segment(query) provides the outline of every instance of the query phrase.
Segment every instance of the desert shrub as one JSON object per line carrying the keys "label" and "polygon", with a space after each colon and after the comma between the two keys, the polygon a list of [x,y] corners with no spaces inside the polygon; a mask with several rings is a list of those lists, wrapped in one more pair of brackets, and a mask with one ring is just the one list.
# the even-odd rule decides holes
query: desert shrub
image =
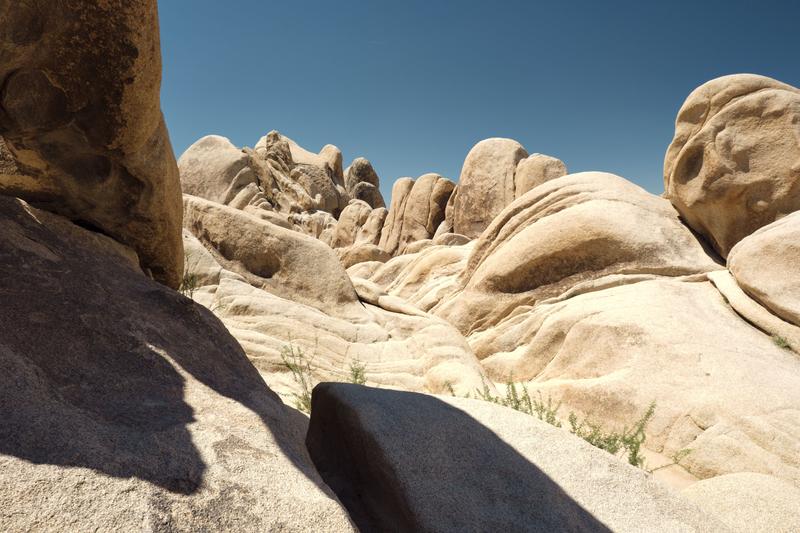
{"label": "desert shrub", "polygon": [[305,355],[302,349],[290,343],[281,347],[280,356],[282,361],[282,365],[291,372],[293,379],[300,387],[300,393],[293,393],[295,401],[295,407],[299,410],[308,414],[311,414],[311,392],[314,386],[313,381],[313,374],[311,366],[311,362]]}
{"label": "desert shrub", "polygon": [[179,292],[185,296],[191,299],[195,291],[198,287],[198,279],[197,275],[189,271],[188,267],[186,267],[183,274],[179,288]]}
{"label": "desert shrub", "polygon": [[[573,411],[568,416],[570,431],[590,444],[620,458],[624,457],[631,465],[646,469],[641,450],[646,438],[646,427],[654,415],[656,406],[654,401],[637,420],[618,431],[605,429],[601,424],[591,422],[588,418],[579,419]],[[525,413],[556,427],[563,427],[559,416],[561,402],[555,402],[549,394],[546,400],[538,390],[536,396],[532,396],[524,383],[515,383],[510,375],[507,382],[505,395],[494,395],[484,380],[482,389],[475,389],[475,397]],[[648,471],[651,472],[675,465],[684,466],[680,463],[692,451],[684,448],[672,455],[673,462]],[[451,384],[445,383],[452,396],[456,396]],[[472,396],[467,394],[467,398]]]}
{"label": "desert shrub", "polygon": [[[300,389],[300,393],[293,393],[295,408],[307,414],[311,414],[311,403],[312,391],[317,382],[312,365],[314,356],[309,358],[305,353],[302,348],[294,346],[290,337],[290,342],[282,347],[280,353],[281,365],[291,373],[293,379]],[[366,365],[357,359],[350,363],[348,381],[352,383],[362,385],[366,384]]]}
{"label": "desert shrub", "polygon": [[357,359],[350,363],[349,370],[349,379],[350,383],[362,385],[366,384],[366,365]]}
{"label": "desert shrub", "polygon": [[644,458],[641,454],[641,448],[646,439],[645,429],[654,414],[656,405],[653,401],[643,415],[630,426],[626,426],[620,431],[605,431],[601,425],[593,423],[585,419],[579,422],[576,414],[571,412],[568,418],[570,425],[570,431],[594,446],[607,451],[613,455],[624,454],[631,465],[644,468]]}
{"label": "desert shrub", "polygon": [[487,383],[483,381],[483,389],[476,389],[477,398],[514,409],[532,416],[537,416],[540,420],[557,427],[562,427],[557,415],[562,403],[555,404],[549,395],[545,402],[540,390],[537,397],[532,397],[524,383],[516,384],[510,376],[506,384],[506,391],[505,396],[496,396],[492,394]]}
{"label": "desert shrub", "polygon": [[773,334],[772,339],[776,346],[777,346],[783,349],[791,349],[791,347],[788,341],[783,337],[778,335],[774,335]]}

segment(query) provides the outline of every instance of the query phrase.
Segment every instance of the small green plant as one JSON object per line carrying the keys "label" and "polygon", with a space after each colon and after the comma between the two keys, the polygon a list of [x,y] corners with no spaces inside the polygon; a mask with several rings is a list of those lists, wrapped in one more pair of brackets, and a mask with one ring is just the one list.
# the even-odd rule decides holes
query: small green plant
{"label": "small green plant", "polygon": [[181,282],[179,288],[179,292],[190,299],[193,298],[193,295],[199,284],[197,275],[189,271],[188,266],[187,266],[184,271]]}
{"label": "small green plant", "polygon": [[659,470],[667,468],[676,465],[680,466],[690,473],[691,472],[688,466],[682,464],[683,460],[693,451],[687,448],[685,448],[675,452],[671,457],[672,462],[657,467],[652,469],[646,470],[651,474]]}
{"label": "small green plant", "polygon": [[778,335],[774,335],[773,334],[772,339],[775,345],[783,349],[791,349],[791,347],[788,341],[783,337]]}
{"label": "small green plant", "polygon": [[631,465],[644,468],[644,458],[641,454],[641,448],[646,439],[645,428],[654,415],[656,405],[654,401],[639,419],[630,427],[624,427],[620,432],[613,431],[606,432],[601,425],[593,423],[585,419],[579,422],[576,414],[571,412],[568,418],[572,433],[582,438],[587,442],[616,456],[621,452],[626,456],[628,461]]}
{"label": "small green plant", "polygon": [[477,389],[476,393],[478,398],[514,409],[532,416],[536,416],[541,420],[556,427],[561,427],[561,423],[557,416],[562,402],[555,404],[549,395],[545,402],[540,390],[537,397],[532,397],[524,383],[516,384],[510,375],[506,385],[506,396],[494,396],[489,388],[488,384],[484,381],[482,390]]}
{"label": "small green plant", "polygon": [[281,349],[280,356],[284,367],[290,371],[294,380],[300,386],[300,393],[293,393],[295,400],[295,407],[299,410],[309,414],[311,413],[311,392],[313,388],[313,377],[311,363],[305,355],[303,351],[300,347],[295,347],[291,342],[287,345],[284,345]]}
{"label": "small green plant", "polygon": [[[626,426],[620,431],[606,431],[602,425],[591,422],[587,417],[580,421],[574,412],[570,412],[568,418],[571,432],[595,447],[602,449],[616,456],[624,456],[630,464],[645,469],[645,463],[641,450],[646,438],[646,426],[654,416],[656,405],[653,401],[641,417],[630,426]],[[538,418],[538,419],[556,427],[563,427],[558,415],[562,402],[555,402],[549,395],[546,400],[538,390],[537,395],[532,397],[524,383],[515,383],[510,375],[505,387],[505,395],[494,395],[485,380],[482,389],[475,389],[476,398],[505,406]],[[692,450],[681,450],[672,456],[673,463],[659,467],[656,470],[675,464],[682,466],[681,462]],[[445,383],[451,394],[455,396],[451,383]]]}
{"label": "small green plant", "polygon": [[349,378],[350,383],[361,385],[366,384],[366,365],[357,359],[356,359],[350,363],[349,369],[350,373]]}

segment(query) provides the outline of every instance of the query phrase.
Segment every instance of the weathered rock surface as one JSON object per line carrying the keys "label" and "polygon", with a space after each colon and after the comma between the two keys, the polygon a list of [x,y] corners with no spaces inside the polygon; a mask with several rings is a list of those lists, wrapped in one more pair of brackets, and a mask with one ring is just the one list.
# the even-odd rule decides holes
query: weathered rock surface
{"label": "weathered rock surface", "polygon": [[265,136],[260,139],[254,148],[256,153],[264,157],[269,150],[269,146],[273,141],[271,137],[279,137],[286,142],[293,162],[299,164],[313,166],[325,171],[329,174],[333,182],[337,185],[344,185],[342,154],[340,150],[335,146],[331,145],[325,145],[318,154],[308,151],[289,138],[273,130]]}
{"label": "weathered rock surface", "polygon": [[535,187],[547,181],[558,178],[567,174],[567,169],[565,164],[560,160],[551,156],[535,153],[524,159],[520,160],[517,166],[514,177],[515,185],[515,198],[518,198]]}
{"label": "weathered rock surface", "polygon": [[110,239],[76,226],[64,218],[32,208],[20,200],[0,196],[0,319],[4,325],[0,349],[0,528],[4,531],[127,531],[135,530],[352,531],[348,516],[315,471],[303,444],[307,423],[302,415],[288,408],[269,390],[238,344],[210,312],[181,295],[148,279],[140,272],[134,252]]}
{"label": "weathered rock surface", "polygon": [[257,176],[251,167],[254,166],[250,156],[234,146],[227,138],[216,135],[209,135],[198,140],[183,153],[178,161],[182,187],[184,193],[199,197],[219,203],[229,204],[241,190],[251,183],[257,183]]}
{"label": "weathered rock surface", "polygon": [[520,143],[511,139],[493,138],[481,141],[472,148],[466,157],[460,176],[458,194],[455,198],[453,208],[453,232],[463,234],[470,238],[477,238],[497,215],[516,198],[515,189],[515,173],[519,162],[529,155]]}
{"label": "weathered rock surface", "polygon": [[[214,246],[203,245],[192,235],[185,242],[190,270],[197,278],[197,289],[193,295],[194,299],[214,311],[240,343],[270,386],[290,403],[300,390],[285,366],[281,353],[291,346],[303,350],[314,380],[348,381],[353,364],[363,365],[368,382],[417,391],[446,392],[450,385],[462,395],[482,386],[484,377],[479,364],[462,336],[452,326],[409,305],[399,297],[386,295],[375,285],[367,299],[363,283],[353,302],[322,305],[340,282],[349,285],[348,297],[357,293],[331,250],[327,251],[335,265],[312,263],[307,266],[284,263],[285,275],[291,277],[289,284],[305,288],[294,292],[270,283],[261,283],[240,267],[235,274],[226,267],[232,265],[222,257]],[[324,246],[316,242],[317,248],[305,244],[303,248],[317,255]],[[226,225],[236,234],[240,227],[227,221]],[[244,241],[231,241],[232,245],[249,245]],[[193,217],[194,207],[187,209],[187,217]],[[206,241],[201,230],[196,234]],[[273,253],[281,251],[272,247]]]}
{"label": "weathered rock surface", "polygon": [[378,245],[381,240],[383,227],[389,211],[384,207],[373,209],[367,219],[357,233],[355,240],[356,243]]}
{"label": "weathered rock surface", "polygon": [[342,212],[334,229],[330,245],[333,248],[343,248],[351,246],[356,243],[359,232],[366,223],[374,209],[363,200],[354,199],[348,205]]}
{"label": "weathered rock surface", "polygon": [[361,200],[365,202],[373,208],[385,207],[384,200],[380,192],[380,182],[377,174],[369,161],[363,158],[357,158],[352,163],[345,171],[345,187],[351,198]]}
{"label": "weathered rock surface", "polygon": [[342,264],[345,269],[359,263],[376,261],[383,263],[389,260],[392,257],[384,250],[376,245],[368,243],[363,243],[359,244],[355,244],[345,248],[340,248],[336,250],[339,258]]}
{"label": "weathered rock surface", "polygon": [[533,394],[538,390],[564,402],[563,412],[575,411],[609,427],[620,427],[638,418],[652,401],[657,404],[654,418],[648,426],[646,447],[668,457],[683,449],[692,449],[683,462],[698,479],[746,471],[773,475],[800,485],[800,358],[793,351],[777,346],[771,337],[741,319],[714,286],[699,275],[693,278],[640,280],[627,276],[613,276],[577,286],[566,295],[521,308],[493,328],[473,334],[467,339],[489,375],[494,381],[505,381],[512,373],[514,380],[526,382]]}
{"label": "weathered rock surface", "polygon": [[361,530],[376,531],[612,531],[726,531],[725,527],[690,503],[671,494],[642,471],[625,464],[567,432],[510,409],[475,400],[444,398],[344,384],[325,383],[315,387],[307,444],[310,454],[323,478],[333,488]]}
{"label": "weathered rock surface", "polygon": [[[392,255],[405,253],[406,247],[414,242],[432,238],[445,217],[445,208],[455,186],[453,182],[437,174],[430,173],[422,176],[409,184],[408,179],[398,180],[393,189],[393,202],[389,210],[381,236],[381,246]],[[399,195],[395,201],[395,189]]]}
{"label": "weathered rock surface", "polygon": [[699,482],[682,491],[682,495],[704,509],[734,531],[745,533],[790,533],[800,530],[800,489],[784,481],[767,475],[750,473],[740,473],[720,476]]}
{"label": "weathered rock surface", "polygon": [[332,249],[315,239],[280,227],[252,216],[245,212],[185,194],[184,198],[185,210],[184,226],[214,252],[215,259],[229,270],[235,271],[257,287],[268,287],[270,291],[289,299],[296,300],[334,315],[357,316],[361,314],[361,306],[349,278]]}
{"label": "weathered rock surface", "polygon": [[177,288],[182,271],[180,187],[177,168],[160,107],[161,62],[156,1],[97,3],[68,0],[61,2],[0,2],[0,19],[7,30],[0,35],[0,87],[0,132],[22,173],[10,181],[4,173],[0,183],[0,193],[24,198],[43,208],[97,228],[135,249],[143,266],[149,269],[157,280]]}
{"label": "weathered rock surface", "polygon": [[682,223],[668,202],[615,175],[596,172],[585,172],[562,177],[542,184],[515,201],[496,217],[478,240],[461,278],[463,289],[458,296],[442,304],[435,312],[455,325],[465,334],[490,327],[522,305],[530,305],[540,300],[557,296],[577,285],[613,274],[642,274],[664,276],[677,276],[704,272],[720,268],[706,253],[700,243]]}
{"label": "weathered rock surface", "polygon": [[718,252],[725,258],[736,243],[759,228],[793,211],[800,209],[800,90],[769,78],[748,74],[739,74],[714,79],[695,89],[686,100],[677,115],[674,138],[667,151],[664,164],[664,175],[666,195],[691,227],[708,239]]}
{"label": "weathered rock surface", "polygon": [[728,257],[728,266],[739,284],[743,289],[771,311],[785,320],[800,327],[800,212],[796,212],[762,228],[740,241],[731,251]]}

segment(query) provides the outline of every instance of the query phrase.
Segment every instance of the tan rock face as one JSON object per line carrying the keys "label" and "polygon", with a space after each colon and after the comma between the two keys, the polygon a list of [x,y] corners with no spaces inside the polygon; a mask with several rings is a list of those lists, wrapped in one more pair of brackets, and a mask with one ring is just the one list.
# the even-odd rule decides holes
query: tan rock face
{"label": "tan rock face", "polygon": [[355,199],[351,201],[348,205],[342,212],[336,225],[330,245],[333,248],[343,248],[355,244],[360,230],[365,226],[373,210],[365,201]]}
{"label": "tan rock face", "polygon": [[0,291],[4,296],[0,317],[4,326],[0,354],[0,470],[0,527],[3,531],[274,530],[352,531],[348,516],[318,476],[303,444],[307,423],[305,417],[281,404],[220,321],[203,307],[143,276],[134,253],[111,239],[78,227],[62,217],[34,209],[19,200],[0,196]]}
{"label": "tan rock face", "polygon": [[299,301],[337,316],[357,316],[361,314],[361,307],[351,282],[333,250],[316,239],[275,225],[252,216],[242,211],[194,197],[185,194],[185,210],[184,225],[188,229],[213,251],[217,260],[229,270],[235,271],[257,287],[263,287],[286,298]]}
{"label": "tan rock face", "polygon": [[255,150],[237,148],[226,138],[214,135],[206,136],[189,147],[179,160],[180,175],[184,192],[241,209],[251,206],[273,211],[296,214],[321,211],[336,216],[347,203],[348,198],[336,181],[341,179],[336,173],[336,163],[341,166],[339,150],[329,145],[326,149],[327,157],[309,153],[289,139],[274,131],[261,139]]}
{"label": "tan rock face", "polygon": [[312,381],[348,381],[351,377],[351,364],[363,365],[368,382],[402,389],[446,393],[451,386],[458,394],[465,394],[483,386],[483,374],[477,361],[463,338],[454,327],[413,307],[400,298],[385,294],[377,285],[358,280],[355,284],[360,302],[356,306],[324,308],[307,297],[330,281],[333,273],[326,270],[299,266],[287,271],[293,284],[309,286],[303,293],[287,293],[269,284],[250,284],[248,275],[240,275],[222,267],[217,261],[219,254],[215,248],[207,248],[193,236],[187,236],[186,247],[190,271],[197,275],[198,287],[193,296],[195,300],[212,309],[237,339],[270,386],[289,403],[295,402],[293,395],[302,392],[283,363],[281,353],[290,346],[303,351],[310,366]]}
{"label": "tan rock face", "polygon": [[731,251],[728,257],[728,265],[736,280],[743,289],[771,311],[785,320],[800,327],[800,212],[796,212],[762,228],[740,241]]}
{"label": "tan rock face", "polygon": [[608,427],[621,427],[639,417],[653,400],[657,403],[653,421],[648,425],[646,447],[669,457],[682,448],[692,450],[683,463],[700,479],[734,472],[758,472],[800,483],[800,356],[776,345],[770,336],[749,325],[733,310],[715,287],[702,278],[638,280],[631,276],[611,276],[556,298],[521,308],[492,328],[472,334],[467,340],[494,381],[516,380],[526,382],[529,390],[563,401],[561,416],[565,417],[572,410]]}
{"label": "tan rock face", "polygon": [[373,209],[362,226],[358,231],[355,240],[356,243],[379,245],[381,239],[383,226],[388,215],[388,210],[384,207]]}
{"label": "tan rock face", "polygon": [[453,232],[463,234],[471,238],[477,238],[497,215],[515,199],[515,174],[518,163],[529,155],[521,144],[511,139],[493,138],[481,141],[471,149],[464,162],[459,181],[459,190],[453,206]]}
{"label": "tan rock face", "polygon": [[209,135],[198,140],[183,153],[178,162],[182,187],[185,193],[219,203],[228,204],[240,190],[250,183],[256,183],[257,179],[250,156],[234,146],[227,138],[215,135]]}
{"label": "tan rock face", "polygon": [[759,228],[793,211],[800,209],[800,90],[766,77],[741,74],[719,78],[708,82],[691,93],[679,111],[676,121],[675,136],[665,156],[664,173],[666,195],[691,227],[704,236],[722,256],[726,257],[736,243]]}
{"label": "tan rock face", "polygon": [[353,162],[345,171],[345,187],[351,198],[361,200],[368,204],[373,208],[385,207],[384,200],[380,192],[380,182],[377,174],[369,161],[363,158],[357,158]]}
{"label": "tan rock face", "polygon": [[50,211],[93,225],[136,250],[143,265],[160,281],[174,287],[179,283],[183,266],[180,230],[182,212],[178,174],[168,135],[160,110],[161,63],[156,1],[93,3],[70,0],[62,2],[0,2],[0,15],[5,29],[0,36],[0,53],[3,59],[0,69],[0,131],[23,174],[31,179],[0,180],[0,193],[23,197]]}
{"label": "tan rock face", "polygon": [[[445,217],[445,210],[449,199],[455,186],[453,182],[437,174],[429,173],[420,177],[415,181],[403,181],[393,189],[393,202],[390,208],[382,234],[381,243],[385,250],[391,254],[401,254],[405,252],[406,247],[418,241],[432,238]],[[394,190],[399,194],[395,202]]]}
{"label": "tan rock face", "polygon": [[489,327],[521,305],[556,296],[579,284],[611,274],[642,274],[668,276],[692,274],[720,268],[705,252],[699,242],[679,220],[677,214],[668,202],[615,175],[595,172],[570,175],[547,182],[528,192],[505,209],[481,235],[461,276],[463,292],[436,308],[435,313],[449,320],[465,333]]}
{"label": "tan rock face", "polygon": [[767,533],[800,531],[800,489],[782,480],[767,475],[751,473],[739,473],[720,476],[699,482],[682,491],[681,495],[704,509],[735,532],[748,533]]}
{"label": "tan rock face", "polygon": [[370,243],[361,243],[355,244],[345,248],[340,248],[336,250],[340,260],[344,268],[348,268],[352,266],[360,263],[377,261],[382,263],[392,258],[387,252],[378,246]]}
{"label": "tan rock face", "polygon": [[542,154],[533,154],[518,163],[514,178],[515,184],[515,198],[518,198],[535,187],[547,181],[566,175],[567,171],[566,165],[560,160],[556,158]]}

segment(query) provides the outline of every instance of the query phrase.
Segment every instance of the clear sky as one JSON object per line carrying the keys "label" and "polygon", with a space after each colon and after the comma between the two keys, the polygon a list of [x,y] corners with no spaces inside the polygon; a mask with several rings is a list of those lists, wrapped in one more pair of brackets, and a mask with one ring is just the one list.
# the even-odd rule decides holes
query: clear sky
{"label": "clear sky", "polygon": [[457,181],[465,155],[476,142],[487,137],[511,137],[521,142],[530,153],[541,152],[561,158],[571,171],[600,170],[617,173],[656,193],[662,193],[662,158],[672,136],[675,114],[688,93],[702,82],[724,74],[753,71],[800,87],[800,0],[768,1],[598,1],[450,1],[160,0],[164,71],[162,104],[177,156],[202,135],[214,133],[229,137],[236,146],[253,146],[268,130],[277,129],[312,151],[330,143],[343,150],[345,166],[358,155],[370,159],[378,173],[387,202],[395,178],[436,172]]}

